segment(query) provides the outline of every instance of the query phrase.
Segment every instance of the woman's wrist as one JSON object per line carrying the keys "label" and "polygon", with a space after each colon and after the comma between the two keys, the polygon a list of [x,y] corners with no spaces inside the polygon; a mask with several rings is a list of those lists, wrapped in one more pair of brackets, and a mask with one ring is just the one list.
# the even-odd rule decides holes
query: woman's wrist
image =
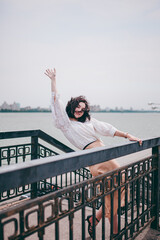
{"label": "woman's wrist", "polygon": [[51,81],[55,82],[56,80],[56,76],[52,76],[54,77],[51,77]]}
{"label": "woman's wrist", "polygon": [[129,133],[128,135],[128,133],[124,133],[124,138],[128,138]]}

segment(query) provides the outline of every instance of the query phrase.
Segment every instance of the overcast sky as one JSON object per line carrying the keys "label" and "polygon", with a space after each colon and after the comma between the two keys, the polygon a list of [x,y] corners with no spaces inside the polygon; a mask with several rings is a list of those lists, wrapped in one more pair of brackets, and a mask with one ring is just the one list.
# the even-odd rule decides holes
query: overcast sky
{"label": "overcast sky", "polygon": [[20,103],[21,107],[29,105],[33,107],[41,106],[47,108],[50,104],[50,81],[44,74],[45,69],[55,67],[57,71],[57,88],[65,105],[71,96],[85,95],[91,104],[98,104],[102,107],[124,107],[124,108],[149,109],[148,101],[160,103],[160,0],[0,0],[0,105],[5,101],[11,104],[14,101]]}

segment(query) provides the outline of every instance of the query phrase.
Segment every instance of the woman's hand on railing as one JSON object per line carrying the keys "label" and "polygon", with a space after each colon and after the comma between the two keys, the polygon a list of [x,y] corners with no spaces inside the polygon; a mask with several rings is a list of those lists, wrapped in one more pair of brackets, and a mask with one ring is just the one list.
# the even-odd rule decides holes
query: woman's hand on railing
{"label": "woman's hand on railing", "polygon": [[139,142],[140,146],[142,145],[142,140],[128,133],[124,133],[124,132],[117,130],[114,135],[115,136],[122,137],[126,138],[131,141],[135,141]]}
{"label": "woman's hand on railing", "polygon": [[139,142],[140,146],[142,145],[142,140],[134,136],[132,136],[132,135],[127,133],[126,136],[126,138],[129,138],[127,139],[131,141],[135,141]]}

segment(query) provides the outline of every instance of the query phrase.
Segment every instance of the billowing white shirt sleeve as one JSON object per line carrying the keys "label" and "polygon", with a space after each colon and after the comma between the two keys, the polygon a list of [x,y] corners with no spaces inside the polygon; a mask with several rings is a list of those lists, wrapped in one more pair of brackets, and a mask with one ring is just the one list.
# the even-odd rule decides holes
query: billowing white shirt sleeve
{"label": "billowing white shirt sleeve", "polygon": [[110,124],[105,122],[100,121],[94,118],[91,118],[92,123],[95,130],[98,134],[105,136],[109,136],[113,137],[115,133],[117,130],[117,129]]}
{"label": "billowing white shirt sleeve", "polygon": [[63,131],[66,131],[68,128],[70,124],[70,120],[66,112],[62,102],[60,99],[59,94],[54,95],[56,94],[53,92],[52,91],[51,100],[51,106],[52,114],[55,126]]}

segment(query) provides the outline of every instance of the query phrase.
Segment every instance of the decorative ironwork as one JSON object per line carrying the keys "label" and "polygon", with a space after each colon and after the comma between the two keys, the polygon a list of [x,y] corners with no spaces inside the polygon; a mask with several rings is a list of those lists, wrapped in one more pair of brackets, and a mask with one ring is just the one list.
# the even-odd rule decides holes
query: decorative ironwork
{"label": "decorative ironwork", "polygon": [[[4,202],[5,201],[25,194],[25,195],[33,197],[40,196],[56,190],[64,187],[69,186],[75,183],[91,177],[91,175],[88,169],[82,168],[82,169],[60,175],[43,180],[36,183],[23,186],[23,187],[12,189],[8,191],[0,193],[0,202]],[[40,158],[43,158],[51,156],[58,155],[59,154],[55,151],[39,143],[38,142],[38,137],[34,136],[33,137],[33,141],[30,143],[23,144],[4,147],[0,147],[0,166],[3,166],[15,164],[32,160]],[[59,144],[57,148],[60,148],[62,151],[62,147],[64,147],[64,151],[70,151],[72,150],[68,148],[62,144],[58,143]],[[47,135],[48,139],[49,137],[53,142],[53,138]],[[52,142],[50,142],[51,146],[53,145],[54,146]]]}
{"label": "decorative ironwork", "polygon": [[0,166],[2,166],[14,164],[27,161],[28,160],[30,160],[31,150],[31,144],[22,144],[20,145],[16,145],[4,147],[0,147],[0,153],[1,151],[0,158]]}
{"label": "decorative ironwork", "polygon": [[[81,216],[81,221],[85,226],[85,208],[88,206],[92,206],[93,212],[93,216],[95,219],[95,202],[100,199],[103,202],[106,196],[111,195],[111,215],[113,211],[114,205],[113,197],[115,192],[118,191],[118,232],[117,236],[113,235],[113,216],[110,215],[111,223],[110,233],[108,233],[111,237],[111,239],[133,239],[144,226],[153,219],[153,211],[155,207],[155,203],[151,201],[151,197],[154,193],[154,189],[149,186],[153,184],[153,176],[157,169],[152,165],[153,157],[151,157],[146,159],[142,160],[135,164],[131,164],[124,168],[81,182],[52,193],[46,195],[26,202],[11,209],[5,210],[0,213],[1,225],[0,233],[1,237],[0,239],[4,239],[6,228],[8,235],[8,239],[22,239],[37,232],[39,239],[43,239],[43,237],[47,235],[47,229],[49,225],[52,225],[55,232],[55,239],[59,239],[60,232],[58,227],[65,216],[68,217],[69,229],[69,236],[65,239],[74,239],[74,235],[76,234],[73,229],[73,219],[76,212],[80,210],[83,214]],[[123,219],[121,216],[121,205],[120,201],[121,197],[121,193],[124,188],[125,190],[125,206],[123,210],[124,214]],[[86,233],[82,226],[82,239],[85,239]],[[149,178],[150,184],[149,182],[145,184],[145,179]],[[12,222],[12,233],[10,230],[10,225]],[[94,239],[96,236],[96,232],[94,228]],[[103,213],[104,215],[104,207],[102,204]],[[128,208],[127,204],[130,204],[130,209]],[[104,240],[106,236],[104,232]]]}
{"label": "decorative ironwork", "polygon": [[59,154],[54,151],[46,147],[41,144],[38,144],[38,151],[37,158],[42,158],[52,156],[57,155]]}

